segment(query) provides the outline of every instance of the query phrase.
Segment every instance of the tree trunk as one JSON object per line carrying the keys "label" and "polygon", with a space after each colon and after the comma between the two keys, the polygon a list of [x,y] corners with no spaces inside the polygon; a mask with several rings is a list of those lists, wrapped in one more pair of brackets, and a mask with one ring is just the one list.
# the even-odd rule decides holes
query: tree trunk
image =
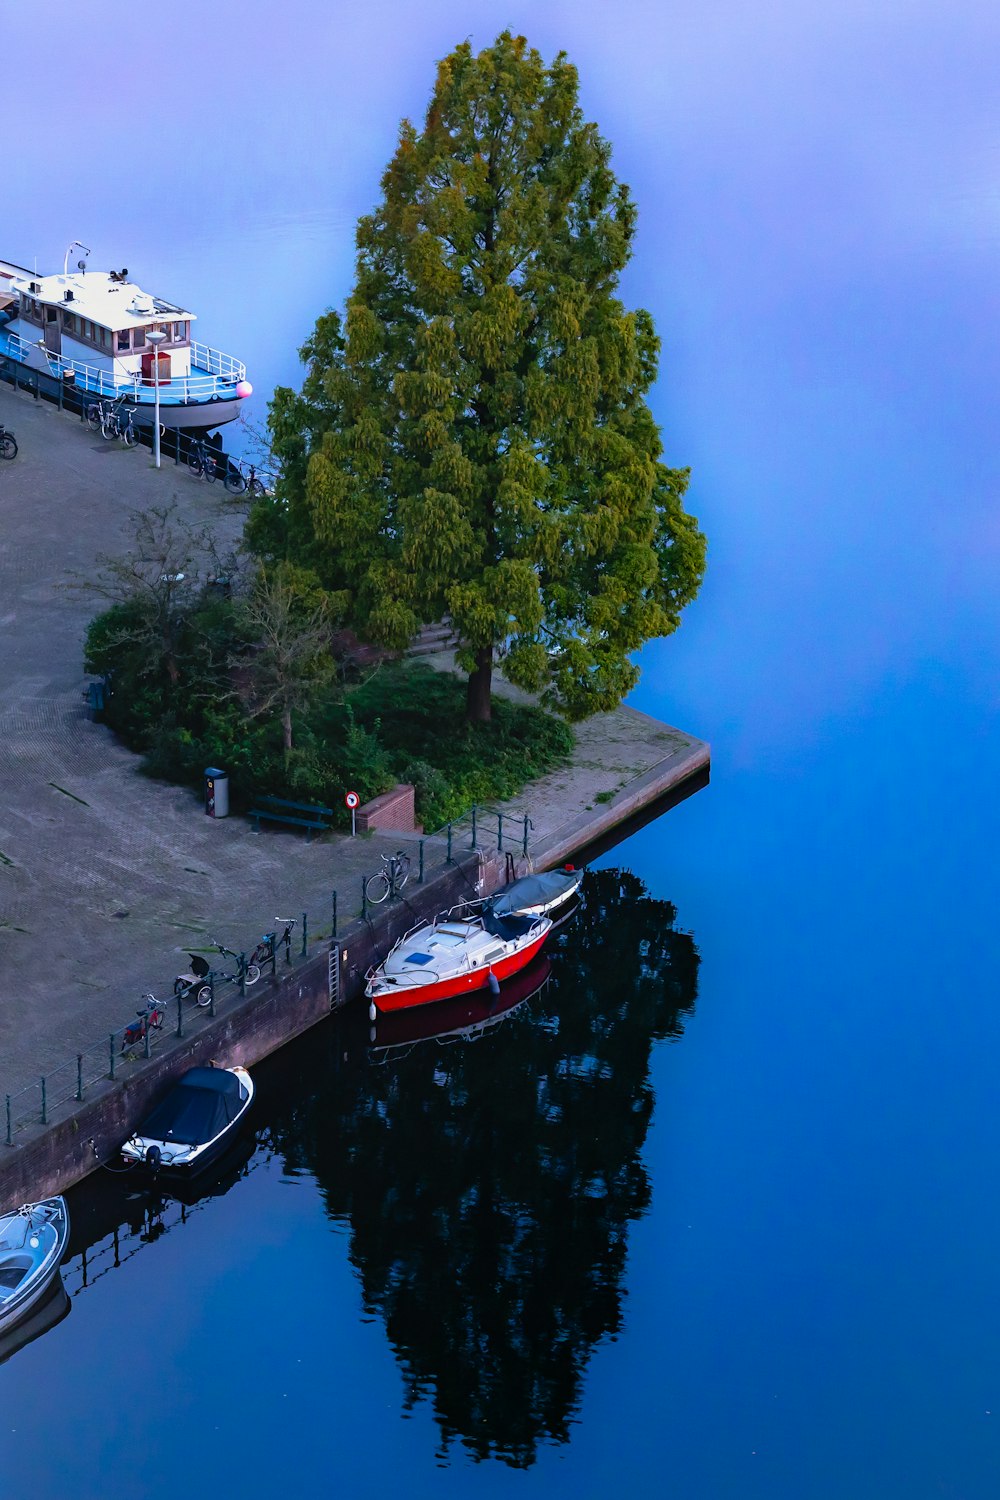
{"label": "tree trunk", "polygon": [[491,721],[491,682],[493,659],[491,646],[477,649],[476,657],[477,665],[475,671],[470,674],[467,695],[467,716],[470,721],[483,723]]}
{"label": "tree trunk", "polygon": [[285,708],[282,713],[282,720],[284,749],[286,757],[292,748],[292,721],[290,709]]}

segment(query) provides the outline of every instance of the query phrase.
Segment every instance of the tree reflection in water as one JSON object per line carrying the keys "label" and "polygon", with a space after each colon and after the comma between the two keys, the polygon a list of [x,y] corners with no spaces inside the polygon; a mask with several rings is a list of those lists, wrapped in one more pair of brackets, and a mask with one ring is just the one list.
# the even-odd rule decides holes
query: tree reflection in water
{"label": "tree reflection in water", "polygon": [[644,1213],[651,1190],[640,1156],[654,1103],[648,1073],[652,1041],[680,1035],[697,993],[698,953],[691,936],[675,929],[675,907],[648,895],[641,881],[627,871],[603,870],[587,874],[578,915],[551,939],[552,983],[508,1020],[476,1041],[443,1047],[430,1041],[375,1067],[365,1046],[338,1051],[338,1076],[312,1098],[273,1102],[272,1138],[291,1168],[306,1168],[318,1178],[330,1214],[351,1224],[351,1252],[368,1310],[382,1318],[409,1385],[407,1404],[431,1400],[445,1449],[457,1439],[477,1458],[496,1456],[518,1467],[531,1465],[540,1441],[567,1441],[591,1347],[622,1327],[621,1288],[628,1222]]}

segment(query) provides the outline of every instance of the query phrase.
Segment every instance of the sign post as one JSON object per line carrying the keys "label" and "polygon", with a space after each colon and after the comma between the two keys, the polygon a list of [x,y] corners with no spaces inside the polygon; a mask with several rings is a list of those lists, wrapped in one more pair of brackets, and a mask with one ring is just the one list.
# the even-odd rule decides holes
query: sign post
{"label": "sign post", "polygon": [[357,793],[353,791],[349,791],[345,797],[345,805],[351,810],[352,828],[352,837],[356,837],[356,810],[359,804],[360,799]]}

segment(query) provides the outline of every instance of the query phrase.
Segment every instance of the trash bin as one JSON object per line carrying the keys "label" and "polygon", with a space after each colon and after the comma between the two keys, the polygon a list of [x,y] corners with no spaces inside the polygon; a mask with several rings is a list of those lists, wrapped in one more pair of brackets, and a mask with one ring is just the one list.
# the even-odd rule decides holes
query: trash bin
{"label": "trash bin", "polygon": [[208,816],[218,818],[228,817],[229,799],[228,774],[217,768],[206,768],[204,773],[205,777],[205,811]]}
{"label": "trash bin", "polygon": [[98,722],[102,718],[105,706],[105,686],[103,682],[91,682],[86,689],[86,703],[88,719],[93,722]]}

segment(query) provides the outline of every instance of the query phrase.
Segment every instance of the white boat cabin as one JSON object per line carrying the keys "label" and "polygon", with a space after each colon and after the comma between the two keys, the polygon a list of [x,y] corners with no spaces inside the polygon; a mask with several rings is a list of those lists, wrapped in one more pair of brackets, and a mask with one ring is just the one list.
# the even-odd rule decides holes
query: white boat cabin
{"label": "white boat cabin", "polygon": [[[116,387],[128,382],[151,386],[190,376],[192,369],[192,325],[195,313],[149,294],[128,279],[127,268],[120,271],[85,271],[36,277],[23,275],[11,277],[6,286],[18,296],[17,314],[6,330],[28,343],[40,344],[51,359],[84,364],[109,373]],[[154,329],[167,334],[157,352],[147,336]]]}

